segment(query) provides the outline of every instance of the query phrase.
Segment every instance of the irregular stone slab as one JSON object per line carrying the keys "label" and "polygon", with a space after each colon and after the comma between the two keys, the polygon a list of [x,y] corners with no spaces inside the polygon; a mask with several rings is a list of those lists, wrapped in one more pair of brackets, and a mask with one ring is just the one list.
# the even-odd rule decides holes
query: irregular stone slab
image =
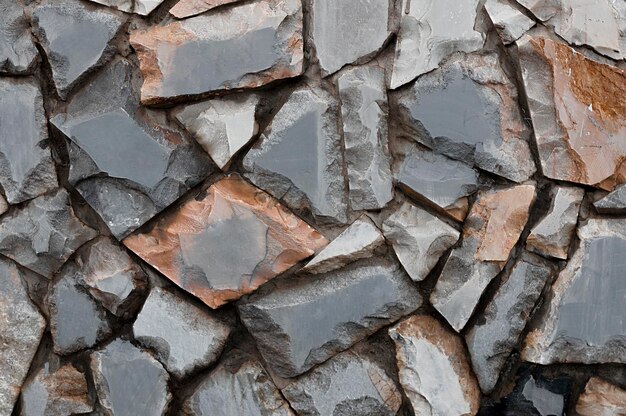
{"label": "irregular stone slab", "polygon": [[81,245],[95,237],[97,232],[84,224],[75,216],[70,204],[68,192],[63,189],[40,196],[17,208],[5,214],[0,222],[0,253],[14,260],[20,264],[46,277],[50,278]]}
{"label": "irregular stone slab", "polygon": [[255,339],[260,352],[276,374],[282,377],[292,377],[300,374],[347,348],[386,325],[417,309],[422,301],[418,291],[398,265],[378,259],[354,264],[339,270],[298,281],[289,280],[273,290],[238,306],[242,321]]}
{"label": "irregular stone slab", "polygon": [[108,45],[120,29],[125,20],[122,16],[103,9],[98,10],[87,8],[79,2],[62,0],[48,0],[35,8],[33,15],[33,31],[46,53],[48,62],[52,71],[52,75],[58,94],[64,100],[72,88],[76,85],[83,75],[97,67],[101,66],[113,52],[114,48]]}
{"label": "irregular stone slab", "polygon": [[533,13],[536,17],[542,21],[546,21],[556,15],[560,8],[560,0],[515,0],[520,4]]}
{"label": "irregular stone slab", "polygon": [[22,279],[22,274],[14,263],[8,260],[0,259],[0,269],[2,277],[0,281],[0,414],[5,415],[11,414],[23,383],[38,347],[46,325],[46,321],[30,300],[25,284]]}
{"label": "irregular stone slab", "polygon": [[460,232],[438,218],[419,208],[409,203],[405,203],[383,223],[383,230],[385,237],[391,244],[398,258],[409,275],[415,281],[420,281],[424,279],[436,264],[441,256],[453,245],[457,242],[460,236]]}
{"label": "irregular stone slab", "polygon": [[518,240],[527,221],[530,207],[535,197],[535,187],[531,183],[502,190],[494,190],[481,192],[473,206],[464,226],[462,245],[452,251],[431,294],[431,303],[442,314],[455,330],[460,331],[470,318],[484,290],[492,279],[500,272],[509,255],[511,250]]}
{"label": "irregular stone slab", "polygon": [[9,203],[16,204],[35,197],[58,187],[56,172],[50,153],[45,115],[42,96],[39,87],[34,79],[0,78],[0,94],[3,98],[0,103],[0,123],[3,133],[0,139],[0,182]]}
{"label": "irregular stone slab", "polygon": [[115,8],[124,12],[140,14],[145,16],[149,14],[161,4],[165,0],[88,0],[93,2]]}
{"label": "irregular stone slab", "polygon": [[233,156],[253,138],[258,133],[258,124],[254,118],[259,101],[258,95],[248,95],[246,96],[237,96],[230,98],[220,98],[186,106],[175,113],[176,119],[193,135],[204,150],[208,153],[219,168],[225,170],[228,166]]}
{"label": "irregular stone slab", "polygon": [[397,93],[400,113],[404,127],[415,140],[440,153],[516,182],[524,182],[536,171],[527,140],[531,134],[523,120],[520,112],[515,85],[509,80],[500,66],[497,54],[489,54],[484,56],[472,55],[453,59],[440,69],[419,78],[412,86]]}
{"label": "irregular stone slab", "polygon": [[141,90],[141,99],[143,104],[155,104],[177,98],[201,95],[212,91],[259,87],[275,80],[299,76],[303,71],[302,12],[300,0],[264,0],[258,2],[236,5],[228,10],[208,15],[203,15],[161,26],[154,26],[144,31],[131,31],[130,41],[138,56],[144,80]]}
{"label": "irregular stone slab", "polygon": [[591,185],[610,191],[623,180],[622,160],[626,155],[626,144],[620,138],[626,134],[626,105],[621,98],[626,95],[626,71],[592,61],[568,47],[545,38],[524,36],[517,43],[523,79],[543,173],[549,178]]}
{"label": "irregular stone slab", "polygon": [[133,12],[133,3],[137,0],[87,0],[95,3],[103,5],[108,6],[127,13]]}
{"label": "irregular stone slab", "polygon": [[599,213],[606,214],[620,214],[626,212],[626,183],[618,186],[610,193],[604,197],[597,201],[593,203],[594,207]]}
{"label": "irregular stone slab", "polygon": [[527,16],[513,5],[509,0],[487,0],[485,3],[485,9],[490,19],[504,44],[509,44],[514,42],[535,25],[535,21]]}
{"label": "irregular stone slab", "polygon": [[552,287],[549,305],[543,308],[532,330],[526,338],[522,354],[524,360],[542,364],[549,364],[557,362],[578,363],[626,363],[626,321],[622,319],[626,282],[621,276],[625,265],[624,252],[626,245],[626,221],[620,220],[589,219],[586,224],[578,228],[577,233],[580,240],[580,245],[556,280]]}
{"label": "irregular stone slab", "polygon": [[260,286],[322,248],[328,243],[324,237],[265,193],[251,185],[236,174],[222,179],[180,206],[178,210],[160,218],[149,232],[131,235],[123,241],[125,245],[179,286],[199,298],[213,309],[252,292]]}
{"label": "irregular stone slab", "polygon": [[532,251],[545,256],[549,256],[561,259],[567,259],[570,242],[575,230],[578,218],[578,214],[584,195],[584,190],[580,188],[566,187],[557,186],[552,191],[552,204],[549,211],[545,216],[532,230],[527,239],[527,248]]}
{"label": "irregular stone slab", "polygon": [[238,350],[234,350],[231,354],[199,384],[190,397],[183,404],[183,416],[229,416],[233,415],[246,416],[266,415],[287,416],[295,416],[266,372],[258,362],[246,354]]}
{"label": "irregular stone slab", "polygon": [[37,50],[32,41],[29,22],[27,17],[24,12],[23,5],[18,0],[0,0],[0,9],[3,20],[3,29],[0,33],[0,73],[17,74],[27,72],[32,69],[37,57]]}
{"label": "irregular stone slab", "polygon": [[[388,109],[384,69],[376,66],[365,66],[347,70],[338,79],[338,85],[341,102],[346,165],[348,174],[350,207],[354,210],[381,209],[393,198],[393,181],[391,171],[391,160],[388,147]],[[346,3],[330,2],[346,9],[360,6]],[[316,0],[317,4],[328,0]],[[364,22],[359,21],[359,27]]]}
{"label": "irregular stone slab", "polygon": [[402,402],[402,397],[393,380],[388,377],[383,368],[368,359],[360,357],[348,351],[337,355],[289,384],[281,390],[293,409],[301,415],[365,416],[369,415],[392,416],[396,415]]}
{"label": "irregular stone slab", "polygon": [[591,377],[587,383],[583,392],[579,397],[576,406],[576,412],[581,416],[614,416],[626,414],[626,390],[620,388],[597,377]]}
{"label": "irregular stone slab", "polygon": [[115,340],[103,349],[92,353],[90,363],[98,398],[104,412],[108,416],[126,415],[143,416],[156,416],[165,415],[168,404],[172,397],[168,390],[168,375],[159,362],[149,354],[137,348],[127,341]]}
{"label": "irregular stone slab", "polygon": [[176,295],[156,287],[151,292],[133,325],[133,333],[136,340],[148,348],[155,350],[158,358],[169,372],[176,377],[183,378],[195,369],[206,367],[217,359],[221,353],[231,329],[213,316]]}
{"label": "irregular stone slab", "polygon": [[433,318],[426,316],[412,316],[389,330],[389,334],[396,344],[396,355],[400,381],[416,415],[476,415],[480,401],[480,390],[468,363],[463,344],[459,338],[447,330]]}
{"label": "irregular stone slab", "polygon": [[345,223],[347,219],[347,192],[344,179],[340,134],[338,130],[338,114],[337,101],[328,93],[320,89],[301,89],[293,92],[261,137],[259,143],[249,151],[243,161],[245,175],[256,185],[293,208],[307,207],[319,219]]}
{"label": "irregular stone slab", "polygon": [[217,7],[238,2],[239,0],[181,0],[170,9],[171,14],[180,19],[194,16],[205,12]]}
{"label": "irregular stone slab", "polygon": [[543,289],[552,273],[552,269],[540,260],[529,255],[524,255],[514,266],[509,276],[504,279],[493,298],[488,304],[480,321],[469,330],[465,336],[473,367],[482,391],[486,394],[490,393],[494,388],[510,354],[517,345],[521,334],[526,325],[527,321],[541,294]]}
{"label": "irregular stone slab", "polygon": [[443,60],[455,52],[472,52],[482,48],[484,41],[484,35],[474,30],[479,0],[474,0],[459,2],[452,0],[426,0],[422,1],[402,0],[402,13],[395,51],[395,58],[391,77],[390,88],[395,89],[438,67]]}

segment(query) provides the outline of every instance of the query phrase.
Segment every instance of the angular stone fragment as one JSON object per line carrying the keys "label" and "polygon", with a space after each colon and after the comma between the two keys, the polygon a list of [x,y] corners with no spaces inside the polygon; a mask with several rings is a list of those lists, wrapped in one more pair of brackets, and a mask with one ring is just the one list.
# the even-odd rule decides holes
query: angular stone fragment
{"label": "angular stone fragment", "polygon": [[149,14],[161,4],[165,0],[89,0],[91,1],[100,4],[115,8],[122,11],[126,12],[139,14],[144,16]]}
{"label": "angular stone fragment", "polygon": [[244,416],[270,415],[275,416],[295,416],[289,406],[264,369],[255,359],[238,350],[234,350],[231,354],[199,384],[190,397],[183,404],[183,416],[229,416],[233,415]]}
{"label": "angular stone fragment", "polygon": [[576,411],[579,416],[618,416],[626,414],[626,390],[605,381],[598,377],[591,377],[586,385],[584,392],[580,395],[576,404]]}
{"label": "angular stone fragment", "polygon": [[524,360],[542,364],[549,364],[557,362],[578,363],[626,363],[626,322],[623,318],[624,312],[624,296],[626,292],[626,280],[622,278],[626,260],[624,255],[626,248],[626,221],[620,220],[589,219],[586,224],[578,228],[577,233],[580,240],[580,245],[554,283],[551,290],[550,303],[543,308],[532,330],[526,338],[522,354]]}
{"label": "angular stone fragment", "polygon": [[70,203],[67,191],[62,189],[43,195],[30,201],[26,204],[5,214],[0,222],[0,253],[14,260],[24,266],[44,276],[50,278],[79,247],[96,236],[96,231],[83,224],[75,215]]}
{"label": "angular stone fragment", "polygon": [[125,20],[121,15],[102,9],[97,10],[86,7],[79,2],[63,0],[47,0],[35,8],[33,15],[34,32],[46,53],[48,62],[52,71],[52,75],[57,91],[62,99],[66,98],[69,92],[85,73],[101,65],[112,54],[113,48],[108,45],[120,29]]}
{"label": "angular stone fragment", "polygon": [[53,189],[58,186],[55,168],[50,153],[45,115],[42,96],[36,81],[29,78],[25,79],[0,78],[0,127],[2,131],[0,138],[0,182],[5,192],[6,197],[9,203],[16,204],[35,197]]}
{"label": "angular stone fragment", "polygon": [[422,301],[418,292],[398,265],[378,259],[355,263],[340,270],[305,279],[284,281],[275,289],[238,306],[241,319],[256,340],[259,350],[275,373],[282,377],[293,377],[324,361],[386,325],[417,309]]}
{"label": "angular stone fragment", "polygon": [[459,2],[452,0],[402,0],[402,13],[396,46],[390,88],[395,89],[411,81],[417,77],[438,67],[442,61],[455,52],[459,51],[468,53],[480,49],[484,42],[484,35],[474,30],[479,0],[470,0]]}
{"label": "angular stone fragment", "polygon": [[0,195],[0,215],[1,215],[8,211],[9,207],[9,205],[4,196]]}
{"label": "angular stone fragment", "polygon": [[342,165],[341,136],[338,130],[338,110],[336,100],[328,93],[321,89],[311,89],[307,88],[294,91],[263,134],[259,143],[249,151],[243,161],[243,166],[247,177],[256,185],[275,197],[284,201],[290,208],[308,208],[319,219],[345,223],[347,219],[347,193]]}
{"label": "angular stone fragment", "polygon": [[148,348],[155,350],[158,358],[170,373],[179,378],[183,378],[195,369],[208,366],[218,358],[223,349],[231,329],[213,316],[176,295],[156,287],[151,292],[133,325],[133,333],[136,340]]}
{"label": "angular stone fragment", "polygon": [[30,70],[34,64],[37,56],[37,50],[32,41],[28,19],[25,14],[23,8],[23,4],[17,0],[0,0],[0,11],[3,21],[3,30],[0,31],[0,73],[16,74],[26,72]]}
{"label": "angular stone fragment", "polygon": [[[350,207],[354,210],[381,209],[393,198],[393,183],[390,164],[391,164],[388,146],[388,110],[384,68],[373,66],[356,67],[345,72],[338,78],[344,136],[345,156],[348,174]],[[347,8],[360,7],[347,3],[341,7]],[[341,4],[336,1],[331,4]]]}
{"label": "angular stone fragment", "polygon": [[622,98],[626,95],[626,71],[589,60],[569,47],[545,38],[525,36],[517,41],[522,75],[543,173],[550,178],[596,186],[609,191],[626,180],[626,169],[622,162],[626,154],[626,143],[622,139],[626,133],[626,104]]}
{"label": "angular stone fragment", "polygon": [[455,330],[460,331],[470,318],[482,293],[491,280],[500,272],[509,255],[510,251],[517,242],[527,221],[530,207],[535,197],[535,185],[527,184],[506,189],[481,192],[466,221],[463,233],[463,244],[453,250],[444,267],[437,283],[431,295],[431,303],[442,314]]}
{"label": "angular stone fragment", "polygon": [[300,0],[264,0],[259,2],[247,3],[219,12],[170,23],[164,26],[155,26],[143,31],[131,31],[130,41],[137,53],[144,80],[141,90],[141,99],[143,104],[154,104],[177,98],[200,95],[213,91],[257,87],[276,80],[300,75],[303,69],[302,11]]}
{"label": "angular stone fragment", "polygon": [[369,415],[388,416],[396,416],[402,401],[402,397],[395,384],[380,366],[366,358],[362,358],[348,351],[337,355],[289,384],[281,390],[293,409],[300,415],[365,416]]}
{"label": "angular stone fragment", "polygon": [[33,358],[37,350],[47,322],[30,300],[25,284],[22,280],[22,274],[14,263],[5,259],[0,259],[0,273],[2,277],[0,281],[0,415],[12,415],[13,408]]}
{"label": "angular stone fragment", "polygon": [[533,13],[536,17],[542,21],[546,21],[556,15],[560,8],[560,0],[515,0],[520,4]]}
{"label": "angular stone fragment", "polygon": [[584,190],[580,188],[566,187],[562,187],[558,186],[552,190],[552,204],[549,211],[546,215],[532,230],[527,239],[527,248],[532,251],[542,255],[549,256],[566,260],[571,240],[574,233],[578,218],[578,214],[584,194]]}
{"label": "angular stone fragment", "polygon": [[168,375],[159,362],[149,354],[137,348],[128,341],[115,340],[104,348],[92,353],[90,364],[99,401],[104,411],[107,416],[129,415],[138,416],[158,416],[165,415],[171,396],[168,390]]}
{"label": "angular stone fragment", "polygon": [[469,330],[465,336],[471,359],[472,365],[482,391],[487,395],[492,391],[509,356],[518,343],[520,335],[525,327],[528,319],[546,283],[552,272],[551,268],[540,260],[529,255],[525,255],[516,263],[509,276],[505,279],[492,299],[488,304],[480,320]]}
{"label": "angular stone fragment", "polygon": [[400,381],[416,415],[475,415],[479,409],[480,391],[475,378],[471,371],[462,342],[458,337],[447,331],[436,319],[426,316],[412,316],[389,330],[389,334],[396,344],[396,355]]}
{"label": "angular stone fragment", "polygon": [[408,203],[404,203],[401,207],[383,222],[383,230],[385,237],[391,244],[398,258],[409,275],[415,281],[420,281],[424,279],[436,264],[441,256],[460,238],[460,232],[438,218],[419,208]]}
{"label": "angular stone fragment", "polygon": [[520,112],[515,85],[509,80],[500,66],[497,54],[462,56],[448,62],[444,67],[421,77],[409,88],[398,93],[399,110],[405,127],[417,141],[440,153],[516,182],[524,182],[536,171],[527,140],[531,134],[523,120]]}
{"label": "angular stone fragment", "polygon": [[310,256],[327,244],[327,240],[320,234],[285,208],[271,197],[235,175],[224,178],[185,203],[176,211],[158,220],[149,232],[131,235],[124,240],[124,244],[179,286],[196,296],[209,306],[215,308],[249,293],[300,261]]}
{"label": "angular stone fragment", "polygon": [[198,15],[219,6],[235,3],[242,0],[181,0],[170,9],[171,14],[180,19]]}
{"label": "angular stone fragment", "polygon": [[626,212],[626,183],[618,186],[610,193],[604,197],[597,201],[593,203],[594,207],[599,213],[606,214],[620,214]]}
{"label": "angular stone fragment", "polygon": [[491,21],[495,27],[504,44],[510,44],[518,39],[531,28],[535,25],[535,21],[528,17],[511,3],[512,0],[487,0],[485,3],[485,9]]}
{"label": "angular stone fragment", "polygon": [[256,109],[259,103],[259,97],[254,95],[236,96],[232,98],[220,98],[186,106],[175,113],[176,118],[189,132],[193,134],[197,141],[210,156],[220,169],[226,169],[233,156],[252,139],[258,131],[258,125],[255,119]]}

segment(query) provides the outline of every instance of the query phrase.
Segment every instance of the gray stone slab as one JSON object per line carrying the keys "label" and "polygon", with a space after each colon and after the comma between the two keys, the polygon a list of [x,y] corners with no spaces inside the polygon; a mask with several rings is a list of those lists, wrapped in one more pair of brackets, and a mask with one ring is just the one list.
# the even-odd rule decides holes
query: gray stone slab
{"label": "gray stone slab", "polygon": [[16,74],[26,72],[32,69],[38,54],[37,50],[32,40],[29,21],[24,11],[24,7],[22,2],[17,0],[0,0],[0,11],[3,21],[3,29],[0,33],[0,73]]}
{"label": "gray stone slab", "polygon": [[514,0],[487,0],[484,6],[489,18],[495,27],[504,44],[509,44],[515,41],[535,25],[535,21],[527,16],[515,6]]}
{"label": "gray stone slab", "polygon": [[593,203],[594,207],[599,213],[606,214],[621,214],[626,212],[626,184],[623,184],[614,189],[614,190],[604,197]]}

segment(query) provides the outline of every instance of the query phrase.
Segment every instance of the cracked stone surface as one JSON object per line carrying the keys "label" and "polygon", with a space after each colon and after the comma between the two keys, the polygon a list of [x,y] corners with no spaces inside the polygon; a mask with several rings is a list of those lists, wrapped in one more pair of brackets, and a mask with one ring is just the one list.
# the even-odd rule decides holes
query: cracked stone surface
{"label": "cracked stone surface", "polygon": [[580,395],[576,404],[576,412],[581,416],[606,416],[626,414],[626,390],[612,384],[598,377],[592,377],[588,381],[582,394]]}
{"label": "cracked stone surface", "polygon": [[89,1],[111,7],[129,13],[134,13],[145,16],[149,14],[157,8],[165,0],[89,0]]}
{"label": "cracked stone surface", "polygon": [[484,5],[486,11],[491,21],[494,25],[504,44],[509,44],[514,42],[535,25],[535,21],[527,16],[514,5],[513,0],[487,0]]}
{"label": "cracked stone surface", "polygon": [[194,16],[210,10],[214,8],[235,3],[242,0],[181,0],[170,9],[170,13],[177,18],[181,19]]}
{"label": "cracked stone surface", "polygon": [[268,293],[256,297],[238,306],[242,321],[255,339],[260,352],[275,373],[282,377],[292,377],[300,374],[347,348],[386,325],[395,321],[421,306],[422,300],[417,290],[408,277],[397,264],[378,259],[361,261],[340,270],[297,281],[280,281],[278,286]]}
{"label": "cracked stone surface", "polygon": [[606,214],[620,214],[626,212],[626,183],[621,185],[617,186],[614,190],[604,197],[593,203],[594,207],[599,213]]}
{"label": "cracked stone surface", "polygon": [[184,299],[174,294],[159,288],[153,288],[136,320],[133,325],[133,334],[136,340],[146,347],[155,351],[159,360],[171,374],[179,378],[183,378],[195,369],[206,367],[218,358],[224,347],[230,332],[230,328],[208,312],[191,304]]}
{"label": "cracked stone surface", "polygon": [[389,334],[396,344],[396,355],[400,381],[416,415],[475,415],[479,409],[480,392],[478,385],[469,365],[462,342],[456,335],[448,331],[436,319],[426,316],[412,316],[390,329]]}
{"label": "cracked stone surface", "polygon": [[[236,6],[227,10],[170,23],[164,26],[155,26],[143,31],[132,31],[130,41],[138,56],[144,80],[141,90],[141,99],[143,104],[155,104],[181,97],[201,95],[212,91],[259,87],[276,80],[300,75],[303,69],[302,11],[300,0],[265,0]],[[207,58],[211,64],[207,65]]]}
{"label": "cracked stone surface", "polygon": [[28,19],[24,12],[23,4],[16,0],[0,0],[0,12],[6,25],[0,33],[0,73],[17,74],[27,72],[34,66],[38,53],[36,48],[32,41]]}
{"label": "cracked stone surface", "polygon": [[328,242],[324,237],[281,205],[267,194],[251,185],[238,176],[234,175],[222,179],[179,207],[177,211],[162,217],[153,226],[150,232],[131,235],[123,241],[125,245],[179,286],[197,297],[210,307],[215,308],[252,292],[264,283],[323,248]]}
{"label": "cracked stone surface", "polygon": [[392,416],[397,414],[402,401],[401,395],[393,380],[389,378],[384,369],[377,364],[366,358],[362,358],[349,351],[337,355],[289,384],[281,390],[293,409],[300,415],[366,416],[374,414],[382,416]]}

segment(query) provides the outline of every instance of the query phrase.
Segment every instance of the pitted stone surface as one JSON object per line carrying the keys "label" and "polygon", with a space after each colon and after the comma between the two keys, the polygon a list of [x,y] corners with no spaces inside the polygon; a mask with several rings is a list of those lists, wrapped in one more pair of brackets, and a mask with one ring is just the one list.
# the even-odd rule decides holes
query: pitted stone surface
{"label": "pitted stone surface", "polygon": [[581,416],[616,416],[626,414],[626,390],[610,383],[598,377],[592,377],[588,381],[582,394],[580,395],[576,404],[576,412]]}
{"label": "pitted stone surface", "polygon": [[24,12],[24,7],[22,2],[17,0],[0,0],[0,11],[3,21],[3,30],[0,31],[0,74],[4,73],[15,74],[27,72],[32,69],[38,54],[37,50],[32,41],[28,19]]}
{"label": "pitted stone surface", "polygon": [[535,21],[524,14],[521,10],[514,6],[514,0],[487,0],[484,5],[487,13],[503,42],[507,44],[514,42],[535,25]]}
{"label": "pitted stone surface", "polygon": [[170,9],[171,14],[180,19],[197,15],[218,7],[235,3],[242,0],[181,0]]}

